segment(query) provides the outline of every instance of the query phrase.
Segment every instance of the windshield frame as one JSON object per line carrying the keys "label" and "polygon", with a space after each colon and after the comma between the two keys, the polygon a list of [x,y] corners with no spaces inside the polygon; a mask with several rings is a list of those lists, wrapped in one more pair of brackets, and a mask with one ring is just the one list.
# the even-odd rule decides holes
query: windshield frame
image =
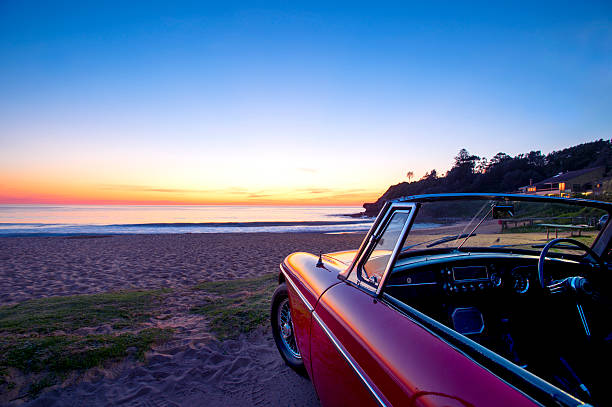
{"label": "windshield frame", "polygon": [[[609,219],[612,218],[612,203],[608,202],[599,201],[576,198],[565,198],[546,196],[516,194],[472,193],[454,193],[450,194],[429,194],[400,198],[396,201],[421,203],[432,202],[468,200],[474,201],[479,200],[497,202],[499,203],[517,201],[561,204],[565,205],[584,206],[600,209],[606,211],[609,215]],[[597,236],[590,248],[597,254],[601,256],[605,251],[612,236],[612,232],[609,221]],[[420,208],[417,207],[416,217]]]}
{"label": "windshield frame", "polygon": [[[593,207],[606,211],[609,215],[609,219],[612,218],[612,203],[585,199],[516,194],[492,193],[452,193],[450,194],[428,194],[399,198],[386,202],[373,225],[361,245],[350,267],[338,275],[339,280],[346,280],[353,271],[357,271],[357,265],[361,263],[368,251],[366,250],[371,243],[371,239],[375,231],[379,230],[382,222],[387,219],[392,207],[396,209],[398,205],[411,203],[416,205],[410,225],[399,237],[399,241],[404,242],[412,229],[413,220],[418,214],[422,203],[446,201],[475,200],[503,202],[518,201],[548,203]],[[608,221],[601,232],[596,237],[591,247],[597,255],[602,256],[608,248],[608,244],[612,238],[612,222]],[[387,272],[391,269],[397,259],[393,258],[388,265]],[[381,289],[386,278],[386,272],[380,285]]]}

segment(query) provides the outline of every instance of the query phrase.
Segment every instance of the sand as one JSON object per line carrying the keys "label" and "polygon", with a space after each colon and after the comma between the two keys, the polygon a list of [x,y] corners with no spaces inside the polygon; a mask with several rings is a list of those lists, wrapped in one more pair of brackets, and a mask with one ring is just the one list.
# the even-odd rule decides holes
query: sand
{"label": "sand", "polygon": [[353,234],[287,233],[228,233],[230,234],[120,235],[101,237],[22,237],[0,238],[0,306],[33,298],[62,295],[87,294],[124,289],[152,289],[164,287],[174,288],[191,286],[199,282],[241,278],[279,271],[279,265],[286,255],[296,251],[304,251],[316,253],[358,248],[363,236]]}
{"label": "sand", "polygon": [[268,328],[262,328],[238,340],[215,341],[202,341],[186,345],[176,342],[148,354],[146,363],[131,364],[125,363],[112,369],[92,369],[87,378],[81,380],[76,384],[48,390],[36,399],[24,405],[35,406],[252,406],[319,406],[314,389],[310,381],[294,372],[284,364],[277,351]]}
{"label": "sand", "polygon": [[262,405],[295,406],[319,406],[312,382],[287,368],[279,355],[267,325],[234,340],[218,341],[208,331],[206,317],[188,312],[197,301],[197,292],[189,288],[199,282],[255,276],[278,271],[278,265],[286,255],[294,251],[325,252],[357,248],[363,236],[352,234],[328,235],[316,233],[256,233],[241,234],[124,235],[90,238],[48,237],[0,238],[0,305],[7,305],[33,298],[104,292],[122,289],[152,289],[166,287],[174,289],[167,298],[160,313],[147,322],[148,326],[174,329],[174,339],[149,351],[144,363],[129,358],[113,365],[95,368],[84,373],[67,378],[62,384],[49,388],[34,400],[16,399],[6,405],[61,406],[96,406],[115,405],[138,406],[258,406]]}

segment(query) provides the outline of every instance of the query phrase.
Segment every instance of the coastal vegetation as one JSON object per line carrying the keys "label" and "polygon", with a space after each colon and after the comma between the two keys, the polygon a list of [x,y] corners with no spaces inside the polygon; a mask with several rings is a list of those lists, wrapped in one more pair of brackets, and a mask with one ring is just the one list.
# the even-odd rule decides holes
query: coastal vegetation
{"label": "coastal vegetation", "polygon": [[271,273],[258,277],[201,283],[194,288],[203,291],[205,296],[205,303],[192,308],[192,312],[205,315],[209,321],[211,330],[219,340],[237,337],[242,333],[246,333],[268,321],[271,297],[277,285],[277,274]]}
{"label": "coastal vegetation", "polygon": [[[29,300],[16,305],[0,307],[0,388],[13,389],[16,385],[10,372],[31,376],[30,384],[19,397],[34,396],[45,388],[63,380],[70,372],[92,368],[108,361],[129,356],[142,360],[146,351],[154,344],[169,339],[172,331],[146,327],[142,324],[152,316],[161,303],[165,291],[159,290],[143,291],[125,291],[110,293],[56,297]],[[108,325],[104,333],[99,333],[97,328]]]}
{"label": "coastal vegetation", "polygon": [[[391,186],[376,202],[363,204],[366,216],[376,216],[386,201],[399,197],[423,194],[459,192],[513,192],[520,188],[543,180],[563,172],[599,167],[605,167],[605,173],[609,173],[612,168],[612,140],[600,140],[574,146],[544,155],[539,150],[513,156],[500,152],[490,159],[472,154],[465,149],[461,149],[455,157],[453,167],[442,176],[434,169],[426,173],[420,180],[405,182]],[[612,191],[606,191],[599,199],[612,199]]]}
{"label": "coastal vegetation", "polygon": [[[135,361],[144,361],[144,355],[153,345],[172,339],[172,330],[151,327],[146,321],[159,316],[162,304],[171,290],[153,290],[124,291],[87,295],[62,296],[29,300],[15,305],[0,307],[0,394],[16,390],[19,398],[34,397],[46,388],[62,382],[74,372],[79,372],[114,361],[130,358]],[[270,299],[277,284],[277,274],[271,273],[263,276],[224,281],[204,282],[189,288],[202,294],[204,302],[192,308],[190,312],[203,315],[209,322],[210,331],[220,340],[237,337],[267,323],[269,316]]]}

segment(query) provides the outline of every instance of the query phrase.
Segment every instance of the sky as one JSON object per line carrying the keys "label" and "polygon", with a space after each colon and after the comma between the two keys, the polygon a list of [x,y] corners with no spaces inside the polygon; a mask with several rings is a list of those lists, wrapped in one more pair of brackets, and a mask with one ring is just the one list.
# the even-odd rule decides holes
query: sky
{"label": "sky", "polygon": [[194,2],[56,1],[0,0],[0,203],[276,204],[357,205],[374,200],[392,184],[405,181],[408,170],[418,179],[433,168],[444,174],[461,148],[488,159],[500,151],[512,155],[538,150],[546,153],[580,143],[612,137],[612,2],[597,2],[383,2]]}

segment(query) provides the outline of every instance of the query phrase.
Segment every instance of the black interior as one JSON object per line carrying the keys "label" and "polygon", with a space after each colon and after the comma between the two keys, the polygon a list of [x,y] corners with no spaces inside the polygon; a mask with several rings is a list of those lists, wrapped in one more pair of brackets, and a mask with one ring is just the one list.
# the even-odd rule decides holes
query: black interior
{"label": "black interior", "polygon": [[[546,261],[545,268],[551,278],[558,280],[574,276],[588,276],[594,292],[588,295],[572,293],[552,295],[540,286],[537,268],[538,258],[536,254],[468,250],[460,252],[440,250],[400,256],[385,285],[386,293],[471,339],[576,397],[594,405],[612,405],[609,387],[612,340],[610,281],[611,270],[602,270],[581,257],[552,258]],[[576,304],[582,305],[590,336],[587,335]]]}

